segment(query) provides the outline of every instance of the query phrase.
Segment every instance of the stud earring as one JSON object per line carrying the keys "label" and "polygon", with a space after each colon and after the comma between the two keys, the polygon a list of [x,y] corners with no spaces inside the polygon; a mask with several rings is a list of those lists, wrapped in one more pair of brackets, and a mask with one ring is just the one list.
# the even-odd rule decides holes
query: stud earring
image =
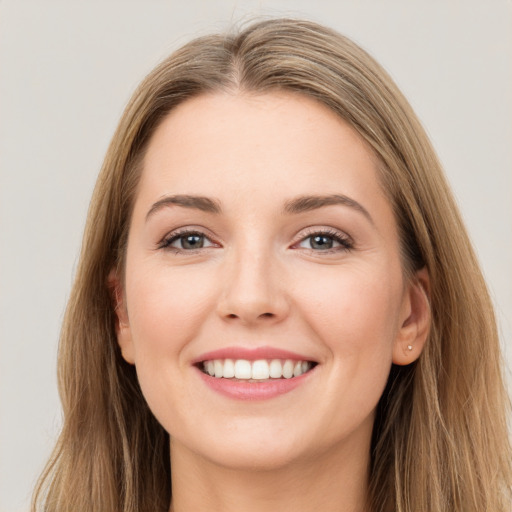
{"label": "stud earring", "polygon": [[409,351],[412,351],[413,348],[412,345],[408,345],[407,348]]}

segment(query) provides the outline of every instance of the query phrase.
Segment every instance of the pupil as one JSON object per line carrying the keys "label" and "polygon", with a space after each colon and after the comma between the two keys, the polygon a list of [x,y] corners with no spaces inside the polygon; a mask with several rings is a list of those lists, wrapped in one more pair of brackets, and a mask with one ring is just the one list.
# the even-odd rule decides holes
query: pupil
{"label": "pupil", "polygon": [[312,236],[312,240],[311,244],[312,248],[317,249],[328,249],[332,248],[333,244],[333,241],[331,237],[321,235],[317,235],[313,237]]}
{"label": "pupil", "polygon": [[195,249],[203,247],[203,237],[200,235],[188,235],[182,239],[182,247],[185,249]]}

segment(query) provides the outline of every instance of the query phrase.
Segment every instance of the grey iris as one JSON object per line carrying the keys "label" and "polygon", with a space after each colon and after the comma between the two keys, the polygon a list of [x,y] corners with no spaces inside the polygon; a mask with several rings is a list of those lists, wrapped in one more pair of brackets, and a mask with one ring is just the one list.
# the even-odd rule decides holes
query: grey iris
{"label": "grey iris", "polygon": [[181,241],[183,249],[195,249],[202,248],[204,244],[204,237],[200,235],[192,234],[190,235],[184,236]]}
{"label": "grey iris", "polygon": [[329,249],[333,247],[333,239],[330,237],[322,235],[317,235],[312,237],[311,238],[311,246],[313,249],[317,249],[324,250]]}

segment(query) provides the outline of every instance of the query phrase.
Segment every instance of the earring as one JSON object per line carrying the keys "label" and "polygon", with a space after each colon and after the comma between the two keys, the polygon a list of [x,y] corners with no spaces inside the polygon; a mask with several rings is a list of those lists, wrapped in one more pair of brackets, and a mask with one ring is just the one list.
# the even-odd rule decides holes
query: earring
{"label": "earring", "polygon": [[412,345],[408,345],[407,348],[409,351],[412,351],[413,348]]}

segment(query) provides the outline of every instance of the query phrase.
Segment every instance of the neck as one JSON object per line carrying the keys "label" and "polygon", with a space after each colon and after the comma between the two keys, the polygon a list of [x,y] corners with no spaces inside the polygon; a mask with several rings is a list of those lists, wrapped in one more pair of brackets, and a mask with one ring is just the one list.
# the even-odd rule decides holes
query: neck
{"label": "neck", "polygon": [[278,468],[266,469],[246,469],[224,467],[199,457],[175,442],[171,442],[172,489],[173,499],[170,512],[190,512],[200,510],[206,512],[260,512],[277,509],[281,512],[307,512],[319,510],[323,512],[364,512],[368,486],[369,445],[364,453],[348,448],[337,450]]}

